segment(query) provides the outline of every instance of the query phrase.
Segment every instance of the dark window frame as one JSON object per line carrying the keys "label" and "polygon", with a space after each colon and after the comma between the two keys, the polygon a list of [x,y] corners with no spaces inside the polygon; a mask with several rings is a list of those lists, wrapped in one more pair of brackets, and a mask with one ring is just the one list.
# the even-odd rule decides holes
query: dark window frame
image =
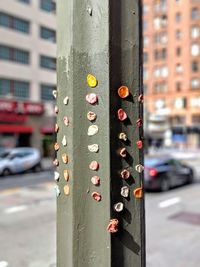
{"label": "dark window frame", "polygon": [[[0,95],[3,96],[8,95],[8,94],[12,96],[13,97],[25,99],[29,99],[30,95],[30,82],[28,81],[20,80],[16,80],[4,78],[0,78]],[[6,92],[4,87],[3,89],[3,83],[7,83],[7,90]],[[22,88],[23,90],[23,94],[25,95],[22,95]],[[21,86],[21,88],[19,91],[19,87]]]}
{"label": "dark window frame", "polygon": [[[30,21],[14,16],[8,14],[3,12],[0,12],[0,27],[4,27],[20,32],[25,34],[29,34],[30,32]],[[7,23],[5,23],[5,22],[7,18]],[[19,26],[21,23],[21,29]],[[22,26],[23,23],[23,28]]]}
{"label": "dark window frame", "polygon": [[42,55],[40,55],[40,66],[41,68],[50,70],[55,71],[56,69],[56,58],[48,56]]}
{"label": "dark window frame", "polygon": [[[0,59],[3,60],[11,61],[17,63],[23,64],[25,65],[29,65],[30,61],[30,52],[25,50],[23,50],[19,48],[12,47],[0,44]],[[4,57],[5,54],[3,52],[1,55],[1,50],[8,50],[7,57]],[[19,54],[21,54],[21,57],[19,57]]]}

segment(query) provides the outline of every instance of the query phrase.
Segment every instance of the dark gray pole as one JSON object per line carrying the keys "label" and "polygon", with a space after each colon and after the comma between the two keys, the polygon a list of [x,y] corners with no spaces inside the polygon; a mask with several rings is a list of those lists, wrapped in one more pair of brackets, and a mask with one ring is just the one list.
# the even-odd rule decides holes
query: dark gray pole
{"label": "dark gray pole", "polygon": [[142,112],[142,101],[141,76],[142,70],[140,41],[141,37],[140,24],[140,5],[138,0],[90,0],[60,0],[57,2],[58,8],[58,89],[54,94],[57,99],[57,106],[55,110],[58,114],[56,127],[57,139],[55,146],[57,153],[57,159],[54,163],[58,166],[54,176],[57,182],[57,267],[145,267],[145,232],[143,178],[143,158],[142,147],[143,143]]}

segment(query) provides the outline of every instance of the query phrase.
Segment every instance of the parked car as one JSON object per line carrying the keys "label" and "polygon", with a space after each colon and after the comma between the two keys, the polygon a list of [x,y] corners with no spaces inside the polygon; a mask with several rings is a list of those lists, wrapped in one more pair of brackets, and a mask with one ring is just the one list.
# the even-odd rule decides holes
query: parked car
{"label": "parked car", "polygon": [[30,170],[35,170],[33,171],[41,170],[41,158],[39,150],[38,150],[34,148],[15,148],[13,149],[6,150],[4,151],[0,151],[0,175],[6,175],[20,173]]}
{"label": "parked car", "polygon": [[12,149],[2,148],[1,146],[0,151],[0,159],[3,158],[7,157],[11,150]]}
{"label": "parked car", "polygon": [[175,160],[172,156],[160,155],[162,156],[155,155],[157,156],[146,157],[145,160],[144,183],[145,188],[151,190],[155,190],[166,191],[173,187],[179,186],[185,184],[189,183],[188,184],[193,182],[194,174],[193,169],[189,166],[176,159]]}

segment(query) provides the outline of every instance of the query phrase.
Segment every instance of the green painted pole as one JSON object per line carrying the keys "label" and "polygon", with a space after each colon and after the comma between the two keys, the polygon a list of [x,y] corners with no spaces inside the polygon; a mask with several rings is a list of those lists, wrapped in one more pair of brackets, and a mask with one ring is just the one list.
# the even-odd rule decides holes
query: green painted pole
{"label": "green painted pole", "polygon": [[57,91],[53,93],[57,101],[57,105],[55,109],[57,116],[57,123],[55,129],[57,133],[57,142],[54,147],[58,155],[54,163],[58,167],[55,173],[57,200],[57,267],[145,267],[145,226],[143,176],[143,154],[142,150],[143,138],[142,116],[143,111],[142,88],[142,49],[140,41],[141,37],[141,13],[140,2],[135,0],[90,0],[59,0],[57,4],[58,24],[58,55],[57,59],[58,73],[58,82]]}

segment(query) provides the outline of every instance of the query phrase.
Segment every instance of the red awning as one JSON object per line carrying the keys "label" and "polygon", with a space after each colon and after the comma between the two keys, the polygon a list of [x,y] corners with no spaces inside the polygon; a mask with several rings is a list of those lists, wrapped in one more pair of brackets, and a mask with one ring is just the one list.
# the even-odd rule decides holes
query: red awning
{"label": "red awning", "polygon": [[25,125],[21,125],[5,124],[0,124],[0,133],[31,133],[33,132],[33,128],[30,126]]}
{"label": "red awning", "polygon": [[46,126],[45,128],[45,126],[41,128],[40,131],[42,134],[51,134],[55,132],[55,131],[54,127],[48,126],[50,127]]}

